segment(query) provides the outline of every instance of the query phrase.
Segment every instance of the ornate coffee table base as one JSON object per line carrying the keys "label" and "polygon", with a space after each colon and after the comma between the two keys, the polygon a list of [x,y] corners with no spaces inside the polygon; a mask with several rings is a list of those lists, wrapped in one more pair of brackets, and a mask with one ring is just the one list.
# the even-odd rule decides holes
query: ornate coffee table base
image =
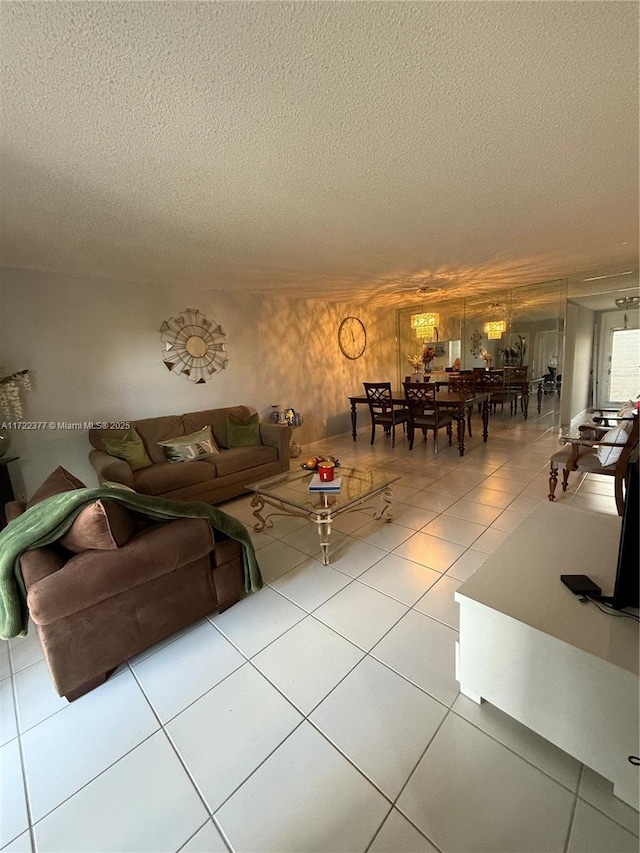
{"label": "ornate coffee table base", "polygon": [[[251,501],[251,506],[255,508],[253,514],[257,521],[253,526],[254,532],[261,532],[266,528],[273,528],[272,516],[289,516],[305,518],[316,523],[317,527],[322,554],[322,561],[324,565],[329,565],[329,548],[332,525],[335,518],[339,515],[355,511],[371,512],[373,520],[384,520],[387,524],[393,520],[390,511],[392,503],[392,490],[387,486],[383,490],[366,496],[358,503],[332,511],[332,506],[335,502],[335,498],[331,493],[319,492],[318,496],[322,503],[320,507],[316,509],[310,507],[309,511],[295,509],[274,498],[260,494],[254,494]],[[263,515],[262,511],[266,505],[275,507],[278,511]],[[371,503],[380,497],[384,506],[377,508]]]}

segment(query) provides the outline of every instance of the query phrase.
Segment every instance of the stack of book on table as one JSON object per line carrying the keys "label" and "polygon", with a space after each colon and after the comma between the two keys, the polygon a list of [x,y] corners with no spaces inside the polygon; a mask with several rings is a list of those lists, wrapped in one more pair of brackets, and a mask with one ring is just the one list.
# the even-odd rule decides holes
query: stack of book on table
{"label": "stack of book on table", "polygon": [[317,473],[313,475],[308,487],[309,491],[323,491],[327,492],[329,491],[334,492],[339,491],[341,487],[342,477],[336,475],[332,481],[322,481]]}

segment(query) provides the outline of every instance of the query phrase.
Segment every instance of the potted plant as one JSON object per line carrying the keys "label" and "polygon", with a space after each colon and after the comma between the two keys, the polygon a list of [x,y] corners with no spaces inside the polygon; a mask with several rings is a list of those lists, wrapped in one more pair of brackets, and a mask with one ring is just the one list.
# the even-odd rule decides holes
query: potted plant
{"label": "potted plant", "polygon": [[523,366],[527,348],[526,340],[522,335],[518,335],[513,347],[509,348],[509,347],[499,350],[499,354],[502,355],[505,366]]}

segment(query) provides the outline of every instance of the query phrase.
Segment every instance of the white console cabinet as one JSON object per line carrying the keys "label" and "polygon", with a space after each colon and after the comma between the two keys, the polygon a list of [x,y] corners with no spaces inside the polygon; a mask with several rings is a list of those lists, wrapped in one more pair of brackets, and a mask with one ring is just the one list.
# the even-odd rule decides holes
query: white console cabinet
{"label": "white console cabinet", "polygon": [[460,630],[455,673],[462,693],[476,701],[488,701],[614,783],[614,794],[638,810],[640,769],[629,761],[629,756],[639,756],[639,624],[632,619],[601,613],[593,603],[582,603],[560,580],[560,574],[585,574],[609,594],[613,592],[621,518],[593,513],[555,504],[540,505],[454,594],[460,606]]}

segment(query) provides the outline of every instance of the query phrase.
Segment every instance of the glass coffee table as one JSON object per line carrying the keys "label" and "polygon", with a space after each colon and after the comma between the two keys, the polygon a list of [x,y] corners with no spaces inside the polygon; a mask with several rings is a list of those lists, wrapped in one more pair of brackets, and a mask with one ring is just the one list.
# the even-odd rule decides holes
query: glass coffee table
{"label": "glass coffee table", "polygon": [[[379,469],[340,466],[334,474],[342,478],[340,491],[309,491],[308,487],[314,473],[306,470],[292,470],[246,486],[248,490],[254,492],[251,502],[256,520],[253,529],[257,532],[273,526],[272,515],[284,515],[302,517],[315,522],[317,526],[324,565],[329,565],[329,546],[332,522],[338,515],[357,510],[369,511],[375,520],[391,521],[390,507],[392,502],[391,484],[400,479],[402,475]],[[263,515],[263,509],[267,505],[278,510]]]}

